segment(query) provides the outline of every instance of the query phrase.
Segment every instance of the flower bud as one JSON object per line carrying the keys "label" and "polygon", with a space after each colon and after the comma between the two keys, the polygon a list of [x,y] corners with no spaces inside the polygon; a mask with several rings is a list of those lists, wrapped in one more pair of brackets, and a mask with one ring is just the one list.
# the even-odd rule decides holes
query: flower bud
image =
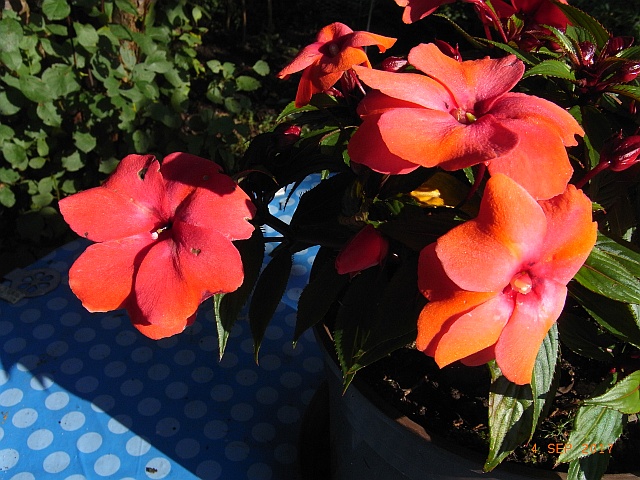
{"label": "flower bud", "polygon": [[627,83],[633,81],[640,73],[640,61],[626,61],[617,71],[607,82],[608,84],[621,83]]}
{"label": "flower bud", "polygon": [[640,161],[640,135],[635,135],[624,138],[621,136],[616,137],[604,146],[601,152],[600,157],[601,162],[608,162],[610,170],[618,172],[625,170],[636,164]]}
{"label": "flower bud", "polygon": [[299,140],[301,133],[301,127],[294,125],[287,124],[283,124],[276,127],[275,132],[277,134],[276,141],[277,148],[280,150],[290,146],[294,144]]}
{"label": "flower bud", "polygon": [[381,70],[389,72],[393,72],[396,73],[402,71],[406,67],[408,63],[407,59],[400,57],[394,56],[390,56],[383,60],[380,65]]}
{"label": "flower bud", "polygon": [[352,276],[367,268],[378,265],[386,258],[388,251],[388,240],[384,237],[371,225],[366,225],[363,229],[358,232],[346,245],[338,255],[335,263],[338,274],[351,274]]}
{"label": "flower bud", "polygon": [[433,42],[438,48],[442,53],[462,63],[462,56],[457,45],[455,48],[447,42],[440,40],[435,39]]}
{"label": "flower bud", "polygon": [[586,41],[579,44],[580,49],[581,61],[582,66],[590,66],[594,64],[596,52],[596,46],[591,42]]}
{"label": "flower bud", "polygon": [[632,46],[634,42],[634,37],[626,36],[628,37],[613,37],[608,40],[603,51],[603,57],[606,58],[617,55],[621,51],[626,49]]}

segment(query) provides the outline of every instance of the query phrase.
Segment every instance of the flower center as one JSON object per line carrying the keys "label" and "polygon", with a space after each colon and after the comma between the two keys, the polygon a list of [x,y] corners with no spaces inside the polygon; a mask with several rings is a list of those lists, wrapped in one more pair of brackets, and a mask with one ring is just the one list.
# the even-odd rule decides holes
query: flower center
{"label": "flower center", "polygon": [[172,228],[172,224],[173,223],[169,222],[167,224],[159,228],[152,232],[151,233],[152,238],[153,240],[157,240],[162,233]]}
{"label": "flower center", "polygon": [[528,273],[523,271],[517,274],[511,279],[510,284],[511,288],[521,294],[528,294],[532,289],[532,280]]}
{"label": "flower center", "polygon": [[459,122],[463,124],[470,124],[476,122],[477,118],[474,114],[461,108],[457,108],[453,110],[452,109],[451,113],[456,119]]}
{"label": "flower center", "polygon": [[326,47],[328,51],[328,55],[332,57],[337,56],[340,52],[340,48],[338,44],[334,42],[329,42]]}

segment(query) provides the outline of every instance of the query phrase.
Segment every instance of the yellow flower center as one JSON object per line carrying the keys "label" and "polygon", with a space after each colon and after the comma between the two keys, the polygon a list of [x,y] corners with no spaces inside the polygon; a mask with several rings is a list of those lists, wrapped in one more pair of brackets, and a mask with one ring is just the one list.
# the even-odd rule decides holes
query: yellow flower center
{"label": "yellow flower center", "polygon": [[527,272],[520,272],[513,277],[510,282],[512,288],[519,293],[524,294],[528,294],[532,289],[532,280]]}

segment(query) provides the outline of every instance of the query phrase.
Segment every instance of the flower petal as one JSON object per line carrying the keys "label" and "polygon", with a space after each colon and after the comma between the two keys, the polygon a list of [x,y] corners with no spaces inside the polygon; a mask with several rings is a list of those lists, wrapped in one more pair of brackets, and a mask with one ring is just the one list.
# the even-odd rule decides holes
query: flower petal
{"label": "flower petal", "polygon": [[419,20],[431,14],[441,5],[453,2],[455,0],[395,0],[398,5],[405,8],[402,19],[405,24],[410,24]]}
{"label": "flower petal", "polygon": [[162,325],[146,323],[135,323],[133,324],[142,334],[151,339],[157,340],[169,337],[183,332],[186,327],[193,324],[196,318],[196,313],[186,320],[186,324],[184,326],[180,323],[169,325]]}
{"label": "flower petal", "polygon": [[561,313],[565,303],[567,291],[566,286],[546,279],[540,279],[533,290],[526,295],[518,294],[513,313],[498,340],[495,347],[496,361],[504,376],[509,380],[517,384],[530,384],[537,354],[544,338]]}
{"label": "flower petal", "polygon": [[444,85],[450,91],[457,102],[458,106],[466,110],[472,110],[476,103],[491,100],[499,97],[513,88],[523,75],[525,68],[522,62],[512,55],[499,59],[485,59],[460,62],[442,53],[435,44],[420,44],[411,50],[408,57],[410,63],[417,68]]}
{"label": "flower petal", "polygon": [[126,299],[131,293],[135,268],[144,252],[153,241],[150,234],[146,233],[136,236],[90,245],[73,264],[69,272],[69,286],[89,312],[103,312],[123,308]]}
{"label": "flower petal", "polygon": [[349,35],[347,40],[344,44],[345,46],[354,47],[377,46],[380,52],[383,53],[389,48],[390,48],[395,44],[396,40],[395,38],[388,37],[364,31],[356,31]]}
{"label": "flower petal", "polygon": [[456,227],[438,239],[436,249],[437,254],[449,278],[462,289],[480,292],[492,291],[498,292],[508,285],[513,276],[521,270],[525,264],[536,260],[541,254],[542,244],[547,230],[546,218],[540,206],[522,187],[505,175],[496,175],[487,182],[478,217]]}
{"label": "flower petal", "polygon": [[320,49],[324,44],[324,42],[315,42],[303,48],[294,59],[294,60],[281,70],[277,75],[278,78],[283,79],[287,79],[292,74],[301,71],[319,61],[322,56]]}

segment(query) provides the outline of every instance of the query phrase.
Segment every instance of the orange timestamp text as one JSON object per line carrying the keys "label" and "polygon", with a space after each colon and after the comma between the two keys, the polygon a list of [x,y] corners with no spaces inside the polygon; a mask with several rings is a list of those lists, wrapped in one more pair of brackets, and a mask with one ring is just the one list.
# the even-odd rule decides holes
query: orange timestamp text
{"label": "orange timestamp text", "polygon": [[[566,453],[572,450],[579,449],[581,454],[586,455],[598,453],[611,453],[614,444],[592,443],[586,443],[574,445],[570,443],[549,443],[545,451],[550,454],[561,454]],[[533,453],[539,453],[541,449],[534,443],[531,447]]]}

